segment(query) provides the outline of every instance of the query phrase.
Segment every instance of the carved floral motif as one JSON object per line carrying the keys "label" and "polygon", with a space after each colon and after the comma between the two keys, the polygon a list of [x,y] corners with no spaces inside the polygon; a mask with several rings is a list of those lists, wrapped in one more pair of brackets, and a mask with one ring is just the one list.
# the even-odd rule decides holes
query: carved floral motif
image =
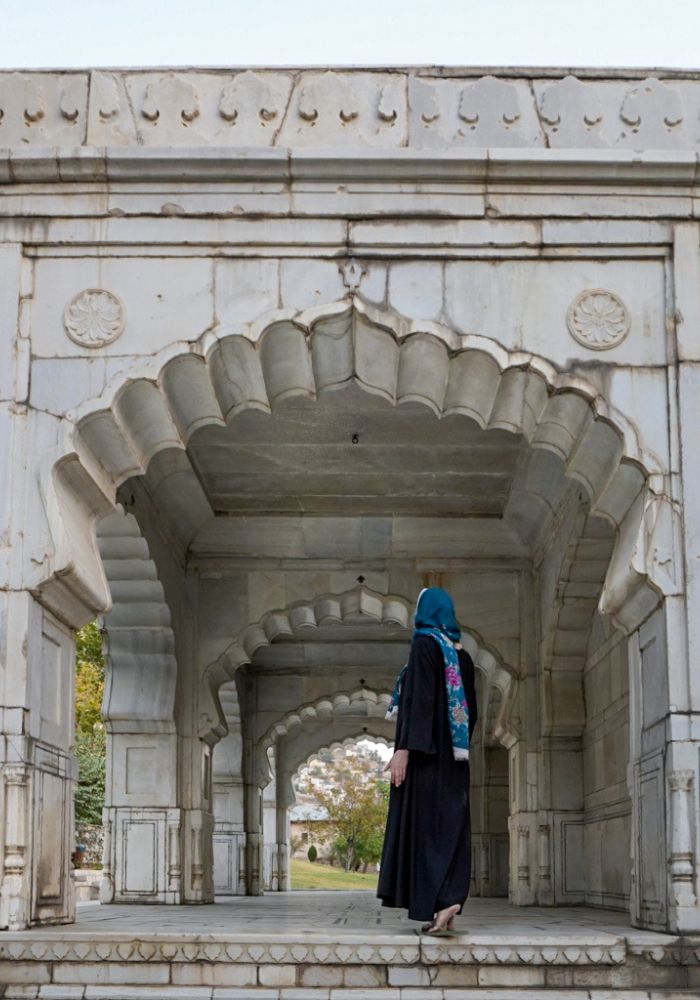
{"label": "carved floral motif", "polygon": [[571,334],[582,345],[594,350],[607,350],[613,348],[622,342],[629,332],[630,322],[629,312],[620,298],[613,293],[602,289],[589,289],[581,293],[570,305],[567,316],[568,327]]}
{"label": "carved floral motif", "polygon": [[64,310],[64,323],[67,334],[76,343],[84,347],[98,348],[108,345],[117,339],[125,328],[125,310],[119,298],[109,291],[102,289],[85,289],[70,301]]}

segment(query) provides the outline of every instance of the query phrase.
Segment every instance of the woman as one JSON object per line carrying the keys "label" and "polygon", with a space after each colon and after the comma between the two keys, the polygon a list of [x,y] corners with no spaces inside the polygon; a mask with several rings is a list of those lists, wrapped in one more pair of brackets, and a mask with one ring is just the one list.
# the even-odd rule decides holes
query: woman
{"label": "woman", "polygon": [[469,890],[471,859],[469,795],[469,741],[477,720],[473,661],[462,647],[452,599],[442,588],[427,588],[420,593],[415,614],[415,629],[408,663],[399,677],[388,716],[398,711],[395,752],[388,766],[391,773],[390,803],[377,893],[385,906],[407,908],[409,918],[426,922],[423,932],[438,935],[452,931],[454,917],[461,912]]}

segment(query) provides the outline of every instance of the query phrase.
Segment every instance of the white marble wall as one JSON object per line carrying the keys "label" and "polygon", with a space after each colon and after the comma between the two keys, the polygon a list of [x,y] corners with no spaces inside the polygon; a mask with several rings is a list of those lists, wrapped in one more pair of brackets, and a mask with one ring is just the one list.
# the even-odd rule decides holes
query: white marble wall
{"label": "white marble wall", "polygon": [[[460,73],[147,71],[2,75],[3,132],[11,148],[0,160],[4,191],[0,230],[0,684],[3,784],[1,926],[69,920],[71,631],[105,611],[124,641],[107,705],[112,735],[107,895],[197,902],[212,898],[215,841],[220,885],[257,892],[264,880],[263,768],[257,743],[276,720],[325,696],[307,677],[289,681],[279,705],[255,702],[255,685],[240,679],[240,762],[220,771],[213,748],[227,731],[224,685],[289,627],[290,608],[356,591],[359,576],[385,613],[387,594],[410,602],[426,582],[448,586],[492,681],[487,712],[495,745],[508,752],[510,898],[516,903],[629,905],[635,923],[674,930],[698,930],[698,743],[700,736],[698,553],[696,426],[700,417],[700,232],[694,214],[700,91],[696,80],[631,73],[499,77]],[[198,434],[253,411],[280,415],[291,398],[321,407],[353,382],[362,414],[377,400],[527,441],[500,517],[306,514],[215,516],[196,450]],[[98,545],[95,525],[123,503],[140,528],[129,573],[116,579]],[[166,633],[170,645],[145,685],[142,675]],[[278,795],[275,839],[282,882],[284,832]],[[44,830],[63,830],[61,848],[48,861]],[[623,854],[628,835],[633,865],[626,875]]]}

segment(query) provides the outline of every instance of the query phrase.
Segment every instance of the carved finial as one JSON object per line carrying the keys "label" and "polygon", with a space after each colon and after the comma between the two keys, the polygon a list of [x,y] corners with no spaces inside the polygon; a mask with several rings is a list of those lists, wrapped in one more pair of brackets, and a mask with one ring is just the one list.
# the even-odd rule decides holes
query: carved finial
{"label": "carved finial", "polygon": [[590,128],[602,121],[603,116],[601,103],[594,85],[584,83],[574,76],[570,75],[546,88],[540,102],[540,115],[547,125],[555,127],[561,123],[563,110],[569,119],[583,119],[584,124]]}
{"label": "carved finial", "polygon": [[359,287],[363,278],[367,272],[367,267],[356,260],[351,258],[342,262],[339,266],[339,270],[343,279],[344,286],[353,294]]}
{"label": "carved finial", "polygon": [[171,108],[178,114],[184,123],[192,123],[199,115],[199,102],[197,93],[191,85],[175,76],[169,75],[151,83],[147,87],[141,111],[144,118],[154,123],[158,121],[162,111]]}
{"label": "carved finial", "polygon": [[474,129],[481,119],[487,117],[492,120],[499,120],[508,128],[519,120],[521,113],[517,91],[514,86],[492,76],[487,76],[465,87],[461,93],[458,111],[459,117]]}
{"label": "carved finial", "polygon": [[251,121],[256,115],[261,123],[268,123],[278,117],[279,111],[277,104],[278,99],[267,81],[252,71],[246,71],[237,75],[225,85],[221,93],[218,108],[220,116],[231,124],[244,120]]}
{"label": "carved finial", "polygon": [[120,104],[120,95],[117,80],[112,76],[108,76],[100,74],[93,81],[93,87],[96,87],[97,93],[97,106],[99,118],[104,122],[108,121],[114,118],[119,114]]}
{"label": "carved finial", "polygon": [[65,87],[62,91],[59,104],[59,109],[62,116],[68,121],[72,123],[78,120],[80,112],[80,96],[82,96],[78,85],[74,82]]}
{"label": "carved finial", "polygon": [[620,118],[635,131],[639,130],[644,118],[648,118],[650,127],[655,127],[660,117],[668,131],[675,128],[683,122],[683,112],[680,99],[676,90],[665,85],[655,78],[648,78],[636,87],[627,92],[620,110]]}
{"label": "carved finial", "polygon": [[28,82],[26,89],[24,115],[25,121],[29,124],[33,124],[38,122],[43,118],[45,113],[39,92],[33,82]]}
{"label": "carved finial", "polygon": [[410,100],[413,111],[420,116],[421,121],[428,126],[440,118],[440,108],[436,86],[417,78],[413,83],[410,96]]}
{"label": "carved finial", "polygon": [[398,116],[397,104],[395,90],[388,86],[384,86],[380,94],[377,109],[378,117],[383,121],[389,123],[395,122]]}

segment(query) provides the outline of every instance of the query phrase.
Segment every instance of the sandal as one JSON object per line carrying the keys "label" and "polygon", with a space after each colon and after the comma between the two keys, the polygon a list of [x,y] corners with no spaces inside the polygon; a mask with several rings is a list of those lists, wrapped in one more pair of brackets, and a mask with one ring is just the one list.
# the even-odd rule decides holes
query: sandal
{"label": "sandal", "polygon": [[437,916],[431,922],[424,924],[421,928],[422,933],[432,936],[441,937],[448,937],[453,936],[458,933],[453,926],[453,921],[460,907],[456,904],[447,908],[447,913],[451,910],[456,911],[451,913],[447,920],[442,923],[439,922]]}

